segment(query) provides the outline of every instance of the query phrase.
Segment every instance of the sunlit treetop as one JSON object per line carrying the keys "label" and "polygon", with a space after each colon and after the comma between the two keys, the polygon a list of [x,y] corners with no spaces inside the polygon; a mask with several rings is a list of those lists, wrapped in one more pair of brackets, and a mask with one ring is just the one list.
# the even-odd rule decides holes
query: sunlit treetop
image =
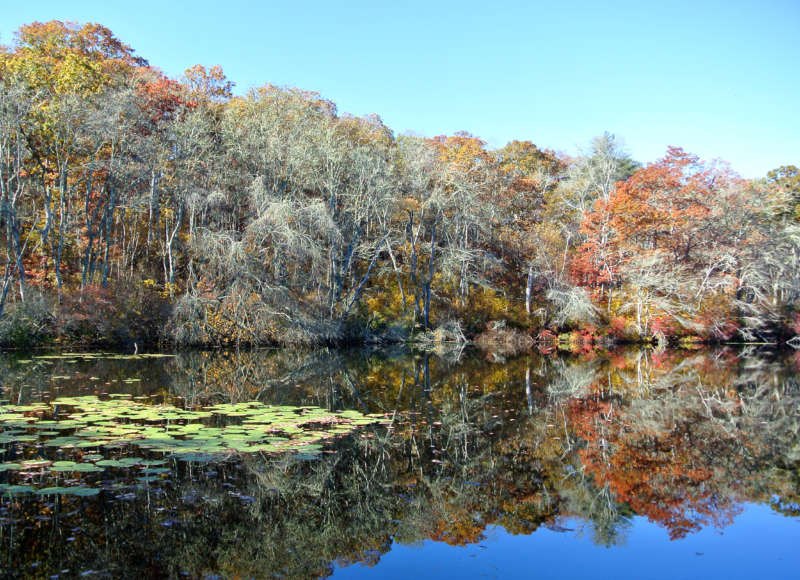
{"label": "sunlit treetop", "polygon": [[183,81],[188,88],[189,95],[194,99],[201,101],[208,101],[218,103],[223,103],[229,100],[232,96],[232,90],[235,85],[232,81],[228,80],[221,66],[217,65],[209,68],[199,64],[197,64],[185,70]]}
{"label": "sunlit treetop", "polygon": [[788,192],[800,192],[800,169],[793,165],[779,167],[768,172],[767,177],[768,182],[773,183],[782,189]]}
{"label": "sunlit treetop", "polygon": [[440,135],[430,139],[430,143],[434,145],[439,155],[439,159],[448,167],[448,173],[452,174],[471,175],[475,177],[482,174],[484,170],[492,165],[490,154],[486,149],[486,142],[467,132],[461,131],[450,136]]}
{"label": "sunlit treetop", "polygon": [[563,170],[563,164],[553,151],[547,149],[543,150],[530,141],[513,140],[495,152],[501,172],[526,176],[530,176],[542,171],[555,175]]}
{"label": "sunlit treetop", "polygon": [[140,106],[144,111],[148,111],[151,121],[156,124],[169,120],[184,106],[193,107],[197,104],[188,93],[186,86],[164,76],[153,69],[146,68],[138,70],[136,88],[140,101]]}
{"label": "sunlit treetop", "polygon": [[383,147],[390,147],[394,142],[394,137],[391,129],[387,127],[379,115],[375,114],[371,114],[361,117],[348,114],[343,114],[339,119],[339,128],[348,138],[352,143],[362,145],[380,145]]}
{"label": "sunlit treetop", "polygon": [[300,89],[295,87],[285,87],[268,84],[259,87],[250,89],[244,97],[235,97],[231,99],[228,109],[238,115],[254,114],[258,110],[268,110],[277,115],[279,113],[283,122],[289,122],[304,116],[320,115],[334,119],[337,115],[337,108],[335,103],[322,97],[319,93]]}
{"label": "sunlit treetop", "polygon": [[772,170],[767,173],[766,182],[781,199],[782,208],[777,212],[781,215],[788,216],[793,216],[795,220],[800,221],[800,169],[792,164],[787,166],[782,166]]}
{"label": "sunlit treetop", "polygon": [[15,42],[9,47],[4,47],[0,53],[0,77],[12,76],[33,90],[43,90],[50,94],[72,93],[82,95],[89,95],[126,78],[136,69],[147,66],[147,61],[135,55],[133,49],[116,38],[108,28],[93,23],[79,24],[71,22],[51,21],[44,23],[36,22],[20,27],[15,34]]}
{"label": "sunlit treetop", "polygon": [[510,179],[512,191],[540,191],[547,180],[554,180],[565,171],[566,163],[550,150],[543,150],[530,141],[513,140],[500,149],[493,153],[497,161],[500,173]]}

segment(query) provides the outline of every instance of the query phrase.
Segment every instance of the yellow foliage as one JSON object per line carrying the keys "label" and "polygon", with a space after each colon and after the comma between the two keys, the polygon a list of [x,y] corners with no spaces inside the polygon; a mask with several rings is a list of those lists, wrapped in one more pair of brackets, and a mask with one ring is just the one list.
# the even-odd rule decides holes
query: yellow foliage
{"label": "yellow foliage", "polygon": [[529,321],[522,300],[514,300],[511,296],[495,290],[479,287],[471,291],[467,297],[464,305],[456,308],[458,314],[468,320],[484,322],[494,320],[505,320],[514,326],[529,327]]}
{"label": "yellow foliage", "polygon": [[371,317],[379,323],[398,322],[411,322],[414,310],[411,296],[406,295],[406,304],[404,304],[396,278],[392,273],[376,277],[373,291],[368,291],[365,296],[364,303]]}

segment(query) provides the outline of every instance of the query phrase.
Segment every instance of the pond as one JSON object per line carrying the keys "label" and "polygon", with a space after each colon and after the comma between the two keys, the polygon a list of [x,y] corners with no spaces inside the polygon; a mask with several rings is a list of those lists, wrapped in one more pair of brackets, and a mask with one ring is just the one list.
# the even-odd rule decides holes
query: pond
{"label": "pond", "polygon": [[612,578],[796,577],[800,568],[800,355],[720,349],[691,351],[632,350],[576,355],[531,355],[507,360],[479,353],[434,353],[261,350],[138,354],[68,352],[0,355],[0,577],[164,578],[406,578],[412,576],[475,578],[585,577]]}

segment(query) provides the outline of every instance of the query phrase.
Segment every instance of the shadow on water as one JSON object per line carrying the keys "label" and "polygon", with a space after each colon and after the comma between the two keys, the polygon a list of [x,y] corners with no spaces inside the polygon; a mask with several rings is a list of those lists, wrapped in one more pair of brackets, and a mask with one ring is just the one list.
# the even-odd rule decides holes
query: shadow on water
{"label": "shadow on water", "polygon": [[[0,358],[3,407],[24,418],[3,423],[0,518],[0,564],[6,576],[177,577],[320,577],[353,563],[376,565],[394,545],[414,545],[429,539],[460,547],[482,541],[489,525],[513,534],[533,534],[539,529],[580,533],[601,546],[623,546],[637,515],[665,529],[665,541],[682,539],[704,529],[731,526],[745,503],[764,503],[783,516],[800,517],[799,394],[797,360],[725,350],[685,352],[624,351],[580,358],[528,357],[492,363],[472,355],[453,362],[431,355],[322,351],[191,352],[157,358],[69,354],[45,358]],[[163,413],[146,424],[167,431],[185,426],[181,411],[260,401],[266,405],[353,413],[352,417],[380,414],[385,419],[334,433],[315,453],[226,451],[190,456],[141,446],[139,427],[93,419],[125,440],[96,438],[83,448],[69,416],[52,416],[61,399],[89,396],[101,401],[129,400]],[[36,462],[73,461],[63,471]],[[212,417],[203,428],[223,429]],[[60,490],[42,493],[55,481]],[[69,445],[47,445],[58,437]]]}

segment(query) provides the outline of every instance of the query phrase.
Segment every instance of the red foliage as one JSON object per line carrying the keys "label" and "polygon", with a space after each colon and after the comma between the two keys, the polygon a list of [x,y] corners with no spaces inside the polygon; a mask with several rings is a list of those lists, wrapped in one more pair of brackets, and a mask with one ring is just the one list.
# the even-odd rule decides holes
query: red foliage
{"label": "red foliage", "polygon": [[543,329],[538,333],[537,337],[537,341],[542,342],[554,342],[557,338],[556,334],[552,331],[548,329]]}
{"label": "red foliage", "polygon": [[598,328],[597,326],[590,324],[586,324],[580,329],[579,334],[580,340],[585,343],[594,341],[599,337]]}
{"label": "red foliage", "polygon": [[58,318],[58,334],[66,336],[78,341],[87,340],[93,341],[99,338],[107,338],[119,314],[113,295],[108,289],[99,286],[92,285],[85,287],[82,293],[68,294],[63,299]]}
{"label": "red foliage", "polygon": [[[141,108],[147,112],[152,122],[157,125],[173,118],[176,112],[183,106],[193,107],[197,104],[188,99],[185,88],[181,84],[162,75],[158,75],[154,78],[146,78],[136,87],[141,99]],[[149,70],[148,76],[152,75],[153,70]]]}
{"label": "red foliage", "polygon": [[679,328],[675,322],[670,318],[666,316],[656,316],[650,320],[651,333],[655,336],[662,333],[665,337],[673,336],[679,332]]}
{"label": "red foliage", "polygon": [[627,326],[627,322],[625,318],[621,316],[611,317],[611,320],[609,321],[610,333],[618,337],[622,336]]}
{"label": "red foliage", "polygon": [[793,330],[796,335],[800,335],[800,312],[797,312],[792,315],[792,320],[790,328]]}
{"label": "red foliage", "polygon": [[702,164],[697,157],[671,146],[664,158],[638,171],[626,181],[617,183],[615,191],[608,200],[598,199],[592,211],[585,216],[580,229],[587,239],[578,250],[571,265],[576,282],[585,286],[593,287],[617,280],[619,272],[629,260],[654,251],[674,261],[694,265],[699,258],[697,250],[705,243],[704,226],[710,215],[710,204],[717,195],[737,178],[729,171]]}
{"label": "red foliage", "polygon": [[725,341],[730,340],[735,337],[740,326],[736,321],[730,319],[729,313],[713,309],[702,312],[698,317],[698,322],[702,325],[705,330],[706,334],[714,338]]}
{"label": "red foliage", "polygon": [[720,526],[730,521],[733,511],[729,501],[716,491],[713,479],[713,472],[706,462],[709,455],[702,445],[725,445],[723,440],[705,442],[694,433],[692,423],[676,423],[665,429],[651,429],[646,427],[635,417],[626,417],[624,408],[597,397],[575,399],[568,405],[568,415],[577,433],[588,445],[580,451],[582,461],[587,471],[593,475],[598,485],[608,485],[620,502],[627,503],[639,514],[666,527],[672,540],[681,538],[709,523]]}

